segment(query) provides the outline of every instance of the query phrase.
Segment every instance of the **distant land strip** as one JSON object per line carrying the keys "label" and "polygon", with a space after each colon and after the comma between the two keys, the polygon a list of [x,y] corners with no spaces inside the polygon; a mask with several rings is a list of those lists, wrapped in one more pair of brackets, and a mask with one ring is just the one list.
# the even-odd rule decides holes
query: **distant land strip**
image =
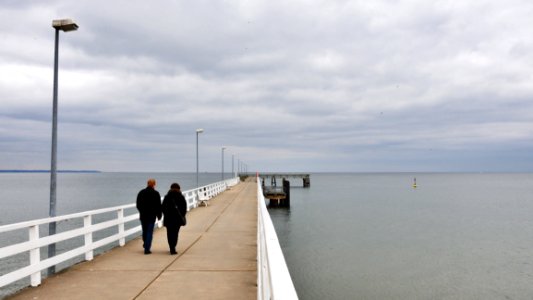
{"label": "distant land strip", "polygon": [[[50,170],[0,170],[0,173],[50,173]],[[101,171],[95,170],[59,170],[56,172],[61,173],[101,173]]]}

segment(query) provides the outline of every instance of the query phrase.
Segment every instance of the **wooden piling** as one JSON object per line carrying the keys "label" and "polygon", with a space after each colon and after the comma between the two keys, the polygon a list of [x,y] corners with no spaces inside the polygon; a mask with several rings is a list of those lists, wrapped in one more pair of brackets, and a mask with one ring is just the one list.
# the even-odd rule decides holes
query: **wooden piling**
{"label": "wooden piling", "polygon": [[281,205],[281,206],[286,207],[290,207],[290,181],[289,181],[284,178],[283,179],[283,191],[285,194],[285,199],[282,200]]}
{"label": "wooden piling", "polygon": [[308,177],[304,177],[302,178],[303,180],[303,187],[306,188],[310,187],[310,178]]}

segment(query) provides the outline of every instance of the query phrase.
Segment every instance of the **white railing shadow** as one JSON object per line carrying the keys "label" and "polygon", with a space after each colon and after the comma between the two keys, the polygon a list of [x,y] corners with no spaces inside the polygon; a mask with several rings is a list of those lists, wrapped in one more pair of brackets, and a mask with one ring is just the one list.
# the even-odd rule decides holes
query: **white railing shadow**
{"label": "white railing shadow", "polygon": [[258,284],[258,291],[257,298],[261,300],[272,299],[298,299],[298,297],[283,255],[276,232],[266,206],[265,199],[263,195],[262,187],[259,180],[257,180],[258,223],[257,234]]}
{"label": "white railing shadow", "polygon": [[[69,260],[83,255],[86,261],[92,260],[94,256],[94,250],[118,241],[120,246],[125,246],[127,236],[140,233],[141,225],[125,230],[125,224],[138,220],[140,214],[136,213],[127,216],[123,215],[126,209],[135,209],[135,203],[119,206],[60,216],[29,221],[0,226],[0,234],[17,230],[28,230],[28,241],[18,243],[0,248],[0,260],[23,253],[29,252],[29,264],[0,276],[0,288],[29,276],[31,286],[38,286],[41,282],[41,271]],[[183,192],[187,202],[187,211],[199,206],[199,193],[206,193],[211,198],[239,182],[238,178],[230,179]],[[62,242],[76,237],[84,237],[83,246],[72,249],[50,258],[40,259],[40,248],[56,243]],[[50,236],[40,236],[39,226],[54,222],[69,221],[83,219],[83,227],[69,230]],[[114,227],[119,232],[93,242],[93,233]],[[116,216],[113,219],[95,224],[93,224],[94,217],[115,212]],[[158,227],[162,227],[162,220],[158,220]]]}

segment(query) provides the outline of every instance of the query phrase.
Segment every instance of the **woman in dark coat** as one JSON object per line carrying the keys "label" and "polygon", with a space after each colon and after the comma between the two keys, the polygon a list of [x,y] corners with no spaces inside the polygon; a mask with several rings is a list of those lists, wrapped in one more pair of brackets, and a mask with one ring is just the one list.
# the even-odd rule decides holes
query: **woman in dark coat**
{"label": "woman in dark coat", "polygon": [[187,212],[187,204],[185,199],[181,192],[179,184],[173,183],[170,189],[167,194],[164,198],[162,205],[162,211],[164,216],[163,223],[167,230],[167,238],[170,250],[170,254],[173,255],[177,254],[176,247],[178,240],[179,231],[181,226],[186,225],[186,221],[185,216]]}

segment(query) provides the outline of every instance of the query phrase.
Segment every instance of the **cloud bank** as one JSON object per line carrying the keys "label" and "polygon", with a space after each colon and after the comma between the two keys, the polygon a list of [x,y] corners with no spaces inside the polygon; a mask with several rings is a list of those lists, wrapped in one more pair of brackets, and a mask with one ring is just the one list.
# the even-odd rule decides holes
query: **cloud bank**
{"label": "cloud bank", "polygon": [[59,142],[58,165],[59,169],[97,169],[105,171],[195,171],[196,128],[206,129],[200,136],[201,171],[219,171],[221,163],[221,147],[226,146],[226,170],[231,169],[231,156],[247,163],[250,171],[318,171],[371,172],[394,171],[533,171],[533,39],[529,29],[533,27],[533,3],[515,0],[503,2],[479,1],[460,3],[445,1],[194,1],[160,1],[155,4],[142,1],[4,1],[0,6],[0,99],[0,169],[47,169],[50,158],[54,32],[50,21],[60,18],[74,18],[80,27],[78,31],[60,34],[59,109]]}

